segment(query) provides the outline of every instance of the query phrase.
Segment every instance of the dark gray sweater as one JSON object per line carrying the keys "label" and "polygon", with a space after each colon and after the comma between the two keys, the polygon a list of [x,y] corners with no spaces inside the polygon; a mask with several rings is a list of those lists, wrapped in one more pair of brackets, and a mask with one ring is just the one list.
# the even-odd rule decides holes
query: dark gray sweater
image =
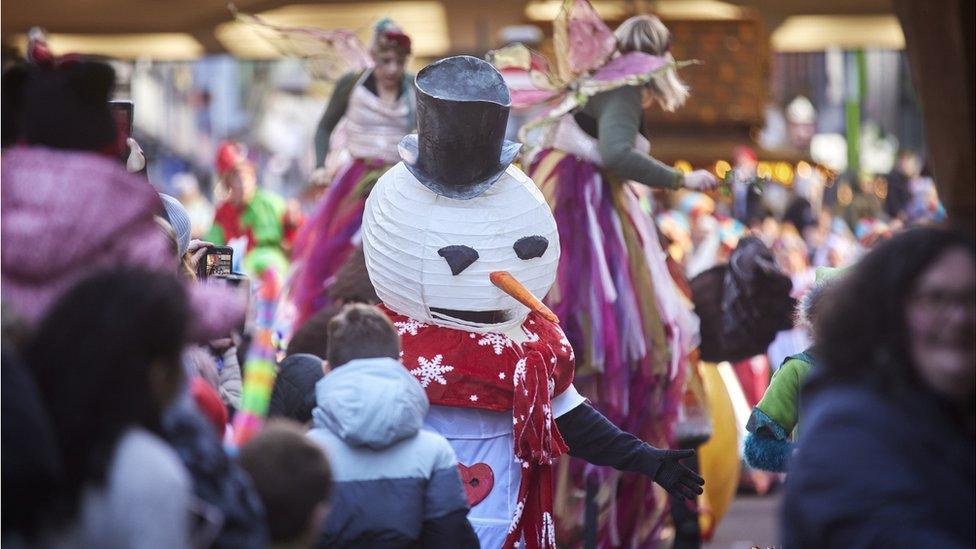
{"label": "dark gray sweater", "polygon": [[635,140],[639,132],[643,115],[640,87],[634,86],[627,86],[593,96],[577,115],[577,120],[586,132],[598,139],[600,152],[606,169],[621,179],[636,181],[651,187],[666,188],[677,188],[680,184],[681,172],[634,148]]}

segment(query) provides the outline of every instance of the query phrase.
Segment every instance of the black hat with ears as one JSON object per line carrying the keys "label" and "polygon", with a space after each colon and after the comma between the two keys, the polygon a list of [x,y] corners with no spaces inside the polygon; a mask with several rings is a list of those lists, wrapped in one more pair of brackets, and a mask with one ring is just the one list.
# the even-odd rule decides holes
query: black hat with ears
{"label": "black hat with ears", "polygon": [[82,60],[61,63],[51,68],[37,67],[22,86],[21,108],[19,128],[23,140],[30,144],[47,146],[52,148],[101,151],[108,152],[116,146],[116,128],[109,106],[110,95],[115,82],[115,73],[111,66],[103,62]]}
{"label": "black hat with ears", "polygon": [[440,195],[455,199],[469,199],[480,195],[498,179],[517,156],[521,145],[504,139],[511,105],[508,88],[500,73],[489,62],[470,56],[456,56],[441,60],[422,69],[416,76],[416,114],[418,133],[406,136],[400,143],[400,154],[408,170],[427,188]]}

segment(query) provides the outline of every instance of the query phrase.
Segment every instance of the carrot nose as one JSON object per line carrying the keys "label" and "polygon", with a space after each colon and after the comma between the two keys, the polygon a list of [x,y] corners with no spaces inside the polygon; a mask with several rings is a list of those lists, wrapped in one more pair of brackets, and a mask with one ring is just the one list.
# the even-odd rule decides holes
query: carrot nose
{"label": "carrot nose", "polygon": [[555,323],[559,323],[558,317],[529,290],[509,273],[506,271],[496,271],[490,273],[489,278],[494,285],[530,309],[538,313],[548,320]]}

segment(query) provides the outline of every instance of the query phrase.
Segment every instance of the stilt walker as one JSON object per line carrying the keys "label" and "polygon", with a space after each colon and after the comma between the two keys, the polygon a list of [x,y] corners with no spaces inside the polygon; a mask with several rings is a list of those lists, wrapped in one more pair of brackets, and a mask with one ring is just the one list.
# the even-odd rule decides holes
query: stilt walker
{"label": "stilt walker", "polygon": [[[365,200],[378,178],[400,159],[396,149],[401,139],[413,129],[415,104],[412,84],[414,76],[405,70],[412,48],[411,39],[391,19],[383,18],[374,26],[372,44],[367,48],[348,29],[326,30],[308,27],[286,27],[273,25],[255,16],[237,14],[238,18],[254,27],[285,54],[305,59],[310,70],[324,80],[335,81],[335,89],[315,133],[316,170],[332,181],[314,212],[303,226],[296,239],[292,258],[294,269],[286,288],[288,306],[295,309],[294,329],[304,323],[313,313],[337,301],[328,291],[340,269],[360,245],[360,230]],[[360,265],[361,277],[366,278],[365,269]]]}
{"label": "stilt walker", "polygon": [[[555,284],[546,302],[562,321],[561,325],[577,354],[577,384],[584,395],[613,422],[658,447],[673,444],[673,428],[681,398],[689,354],[697,346],[698,320],[671,278],[652,218],[641,209],[633,184],[668,189],[712,189],[718,181],[703,169],[685,175],[649,155],[650,143],[642,136],[644,110],[656,103],[667,111],[681,107],[689,93],[675,71],[686,63],[676,63],[670,53],[670,33],[655,16],[638,16],[628,19],[613,33],[585,0],[566,0],[554,24],[555,67],[550,71],[542,57],[518,44],[493,53],[495,67],[522,67],[530,73],[528,89],[513,90],[513,102],[522,106],[545,102],[553,106],[547,114],[523,127],[521,138],[533,150],[523,163],[555,214],[562,253]],[[583,503],[570,493],[583,493],[588,475],[596,475],[611,504],[603,509],[599,532],[600,546],[653,546],[655,526],[660,525],[666,502],[643,479],[590,468],[574,462],[560,481],[567,489],[560,499],[567,523],[582,523]]]}
{"label": "stilt walker", "polygon": [[[294,258],[297,265],[292,284],[291,300],[297,308],[297,327],[315,312],[336,300],[327,292],[337,273],[354,249],[360,245],[360,229],[364,204],[367,196],[379,177],[399,160],[397,146],[401,139],[412,130],[414,123],[413,75],[405,72],[405,66],[411,51],[411,39],[387,18],[376,24],[370,54],[373,66],[363,71],[350,73],[340,79],[316,133],[316,153],[319,164],[324,164],[329,151],[344,151],[349,158],[337,171],[332,183],[313,215],[297,237]],[[341,148],[329,146],[337,132],[344,133]]]}

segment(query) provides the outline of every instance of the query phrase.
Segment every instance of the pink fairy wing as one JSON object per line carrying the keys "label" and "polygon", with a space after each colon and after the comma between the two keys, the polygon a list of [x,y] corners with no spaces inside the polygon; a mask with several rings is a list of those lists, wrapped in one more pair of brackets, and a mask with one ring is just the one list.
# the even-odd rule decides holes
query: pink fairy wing
{"label": "pink fairy wing", "polygon": [[509,88],[513,107],[517,108],[535,105],[552,99],[560,93],[561,88],[553,84],[549,71],[548,61],[542,55],[528,48],[522,44],[514,44],[489,52],[488,59],[493,65],[501,73]]}
{"label": "pink fairy wing", "polygon": [[360,71],[372,66],[372,60],[368,50],[353,32],[345,29],[328,30],[312,27],[293,27],[273,24],[257,16],[238,12],[232,8],[236,19],[253,29],[284,56],[294,57],[304,61],[309,71],[316,77],[330,81],[335,81],[348,72]]}
{"label": "pink fairy wing", "polygon": [[650,81],[653,76],[667,70],[677,70],[693,64],[699,64],[698,60],[682,61],[670,61],[663,58],[638,52],[632,52],[617,57],[591,76],[584,76],[578,80],[577,89],[578,93],[581,97],[581,104],[594,95],[624,86],[633,85],[643,85]]}
{"label": "pink fairy wing", "polygon": [[601,68],[592,76],[592,80],[599,82],[606,82],[648,75],[668,65],[668,60],[663,57],[651,55],[641,52],[629,52],[613,59]]}
{"label": "pink fairy wing", "polygon": [[579,75],[593,70],[603,65],[616,49],[616,40],[611,30],[603,21],[592,6],[587,0],[564,0],[561,10],[554,23],[554,44],[557,57],[557,68],[560,79],[565,82],[575,80]]}
{"label": "pink fairy wing", "polygon": [[510,87],[510,92],[513,108],[522,108],[537,105],[551,100],[557,95],[556,92],[541,90],[521,90]]}

